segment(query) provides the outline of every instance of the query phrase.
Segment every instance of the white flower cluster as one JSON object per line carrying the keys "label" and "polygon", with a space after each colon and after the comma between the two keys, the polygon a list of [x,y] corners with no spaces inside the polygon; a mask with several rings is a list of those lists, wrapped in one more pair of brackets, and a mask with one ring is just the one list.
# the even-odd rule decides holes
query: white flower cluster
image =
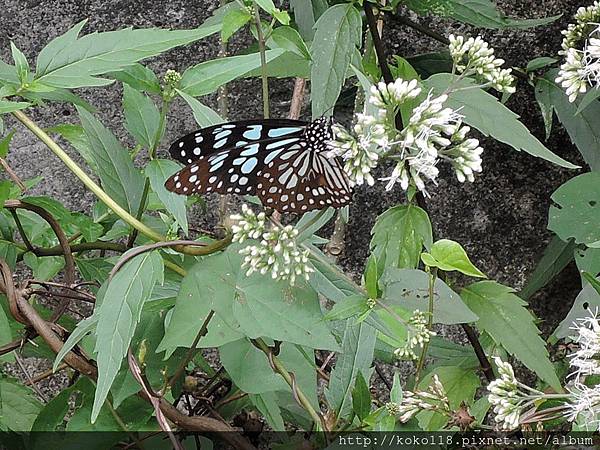
{"label": "white flower cluster", "polygon": [[505,61],[503,59],[495,57],[493,48],[479,36],[475,38],[466,39],[462,36],[449,35],[449,48],[456,70],[466,76],[474,75],[485,82],[490,84],[493,88],[500,92],[511,93],[515,93],[514,78],[511,74],[512,69],[505,69],[501,68]]}
{"label": "white flower cluster", "polygon": [[511,430],[518,428],[522,405],[525,400],[519,389],[520,384],[516,378],[512,366],[507,362],[503,362],[500,358],[494,357],[500,376],[488,385],[489,396],[488,400],[493,407],[496,414],[495,420],[499,423],[502,429]]}
{"label": "white flower cluster", "polygon": [[576,420],[583,424],[588,431],[600,431],[600,388],[597,386],[589,387],[581,383],[575,383],[574,387],[569,387],[568,390],[572,397],[569,403],[569,407],[565,415],[566,419],[572,422]]}
{"label": "white flower cluster", "polygon": [[438,376],[434,375],[427,391],[404,391],[402,400],[400,404],[396,404],[392,407],[386,404],[386,408],[391,415],[399,415],[398,420],[403,423],[407,422],[416,414],[421,411],[428,410],[433,410],[450,416],[451,411],[447,394],[443,385],[440,381]]}
{"label": "white flower cluster", "polygon": [[600,325],[598,317],[598,310],[594,312],[590,311],[590,316],[577,320],[571,328],[577,332],[577,336],[576,341],[579,345],[579,349],[570,355],[570,366],[575,370],[573,374],[577,382],[581,381],[584,377],[592,375],[600,375]]}
{"label": "white flower cluster", "polygon": [[416,309],[407,322],[407,331],[408,335],[404,347],[399,348],[394,351],[394,355],[398,358],[406,358],[416,360],[417,356],[413,350],[418,346],[422,346],[424,343],[429,342],[431,337],[437,334],[427,328],[428,322],[426,314]]}
{"label": "white flower cluster", "polygon": [[576,22],[568,25],[567,29],[562,31],[563,36],[562,49],[559,53],[565,56],[565,62],[561,65],[558,76],[555,81],[561,85],[565,90],[570,102],[574,102],[580,93],[584,93],[590,88],[598,89],[600,85],[600,38],[600,27],[598,23],[600,19],[600,2],[596,1],[589,7],[580,7],[574,17]]}
{"label": "white flower cluster", "polygon": [[250,275],[255,272],[263,274],[270,272],[273,279],[288,279],[293,286],[297,277],[302,277],[308,280],[310,273],[314,271],[308,261],[308,250],[303,251],[297,247],[296,240],[299,231],[290,225],[283,227],[275,227],[267,231],[264,212],[256,215],[247,205],[242,205],[242,215],[232,215],[231,219],[239,223],[232,228],[234,242],[242,242],[247,239],[261,240],[258,245],[248,245],[238,252],[245,257],[242,267],[248,269],[246,274]]}
{"label": "white flower cluster", "polygon": [[481,171],[481,155],[483,151],[477,139],[467,139],[466,135],[470,128],[462,125],[462,116],[456,111],[443,105],[447,99],[446,95],[434,97],[430,94],[414,109],[408,123],[403,130],[396,130],[394,119],[403,103],[416,98],[421,92],[416,80],[408,81],[398,79],[393,83],[380,83],[372,87],[368,103],[377,110],[371,115],[364,113],[358,115],[353,135],[338,126],[334,128],[335,140],[330,143],[331,156],[341,156],[345,162],[344,169],[353,183],[373,185],[375,181],[371,172],[383,156],[397,161],[389,177],[380,179],[387,182],[386,189],[391,190],[398,182],[403,190],[407,190],[411,182],[420,190],[426,193],[425,187],[426,181],[436,182],[439,171],[437,165],[440,159],[450,162],[460,182],[475,180],[473,174]]}

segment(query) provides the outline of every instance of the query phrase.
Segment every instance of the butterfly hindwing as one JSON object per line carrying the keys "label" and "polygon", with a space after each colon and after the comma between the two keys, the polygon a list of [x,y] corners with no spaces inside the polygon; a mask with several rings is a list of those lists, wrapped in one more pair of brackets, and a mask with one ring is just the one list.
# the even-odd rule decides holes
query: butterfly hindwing
{"label": "butterfly hindwing", "polygon": [[236,147],[240,147],[249,143],[258,142],[274,141],[288,137],[300,137],[306,126],[306,122],[284,119],[270,119],[268,120],[251,120],[225,123],[201,129],[191,133],[179,139],[172,144],[169,151],[173,158],[185,164],[190,164],[202,156],[206,156]]}
{"label": "butterfly hindwing", "polygon": [[302,142],[297,145],[289,148],[279,154],[258,173],[257,184],[257,194],[264,205],[285,213],[303,213],[316,209],[322,209],[328,207],[341,208],[351,201],[351,190],[346,176],[336,159],[327,159],[323,153],[310,151],[306,143]]}

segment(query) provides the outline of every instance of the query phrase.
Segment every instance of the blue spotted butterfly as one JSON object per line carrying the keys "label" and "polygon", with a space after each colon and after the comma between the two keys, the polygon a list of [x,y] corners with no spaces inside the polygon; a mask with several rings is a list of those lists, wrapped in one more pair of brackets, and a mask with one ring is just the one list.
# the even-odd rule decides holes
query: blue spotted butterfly
{"label": "blue spotted butterfly", "polygon": [[174,142],[170,148],[170,155],[187,166],[166,180],[165,186],[171,192],[186,195],[214,192],[225,194],[257,195],[264,205],[283,213],[304,213],[311,210],[329,207],[339,208],[349,203],[351,198],[351,190],[347,177],[336,158],[327,156],[328,142],[333,136],[331,118],[321,118],[309,123],[295,120],[279,119],[239,121],[204,128],[189,134]]}

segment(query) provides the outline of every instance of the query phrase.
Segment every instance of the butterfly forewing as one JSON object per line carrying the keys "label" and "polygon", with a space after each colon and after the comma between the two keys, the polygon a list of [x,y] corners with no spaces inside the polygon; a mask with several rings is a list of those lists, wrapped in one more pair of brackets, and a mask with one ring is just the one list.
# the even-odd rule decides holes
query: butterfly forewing
{"label": "butterfly forewing", "polygon": [[306,126],[306,122],[284,119],[272,119],[268,120],[251,120],[225,123],[201,129],[187,135],[179,139],[172,144],[169,151],[173,158],[185,164],[190,164],[202,156],[206,156],[236,147],[240,147],[252,142],[268,142],[291,137],[300,137]]}

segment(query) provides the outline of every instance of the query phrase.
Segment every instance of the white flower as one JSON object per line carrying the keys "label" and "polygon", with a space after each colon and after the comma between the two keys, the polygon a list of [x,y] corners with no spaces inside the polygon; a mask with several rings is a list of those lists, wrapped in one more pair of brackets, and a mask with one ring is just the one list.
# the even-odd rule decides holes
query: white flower
{"label": "white flower", "polygon": [[572,48],[567,51],[566,58],[566,62],[562,64],[555,82],[560,84],[565,90],[569,98],[569,102],[574,102],[579,93],[585,93],[587,89],[587,81],[586,70],[583,63],[583,53]]}
{"label": "white flower", "polygon": [[575,340],[579,345],[579,349],[568,357],[572,358],[570,359],[570,367],[576,369],[573,374],[578,382],[585,376],[594,375],[600,375],[600,325],[598,317],[598,311],[597,308],[595,312],[589,311],[590,315],[582,319],[577,319],[571,329],[577,331],[577,336]]}
{"label": "white flower", "polygon": [[576,48],[587,36],[589,32],[589,27],[600,21],[600,1],[594,1],[594,3],[587,7],[580,7],[574,16],[575,22],[568,25],[567,29],[562,31],[564,37],[561,45],[562,49],[561,54],[565,54],[571,48]]}
{"label": "white flower", "polygon": [[230,216],[231,220],[238,223],[232,226],[233,242],[242,242],[247,239],[257,239],[261,237],[266,228],[266,220],[264,212],[260,212],[257,216],[246,204],[242,204],[242,214],[235,214]]}
{"label": "white flower", "polygon": [[308,280],[310,272],[315,272],[308,260],[308,250],[303,251],[297,247],[296,240],[299,231],[290,225],[281,228],[276,226],[270,230],[266,229],[264,213],[260,213],[257,217],[247,205],[242,205],[242,215],[231,215],[232,220],[239,221],[232,228],[234,242],[242,242],[246,239],[261,239],[258,245],[249,245],[238,252],[245,257],[242,264],[242,268],[248,268],[246,275],[248,276],[255,272],[263,274],[270,273],[273,279],[280,279],[289,280],[292,286],[298,276]]}
{"label": "white flower", "polygon": [[487,388],[490,393],[488,396],[488,400],[493,407],[496,414],[495,421],[499,423],[501,428],[506,430],[510,430],[518,428],[522,405],[524,401],[523,396],[519,390],[520,384],[516,378],[512,366],[507,362],[503,362],[500,358],[496,357],[494,359],[499,371],[500,377],[490,383]]}
{"label": "white flower", "polygon": [[372,186],[375,181],[371,174],[371,170],[377,165],[379,157],[377,150],[378,144],[386,144],[385,133],[381,128],[377,126],[377,122],[374,117],[362,114],[357,114],[357,123],[354,128],[358,139],[350,134],[339,125],[334,125],[334,140],[329,143],[330,151],[330,156],[341,156],[345,162],[344,169],[352,183],[356,185],[361,185],[365,183]]}
{"label": "white flower", "polygon": [[295,239],[298,234],[298,230],[289,225],[282,228],[275,228],[270,231],[263,234],[263,239],[259,245],[252,245],[240,250],[240,254],[246,257],[241,267],[248,267],[246,275],[248,276],[255,272],[263,274],[270,272],[273,279],[285,279],[289,280],[291,285],[294,285],[296,278],[300,276],[308,280],[310,272],[314,272],[308,261],[308,250],[302,251],[296,245]]}
{"label": "white flower", "polygon": [[474,75],[490,83],[493,88],[501,92],[511,93],[515,92],[514,83],[514,78],[511,74],[511,69],[500,69],[505,61],[495,57],[493,48],[479,36],[465,40],[464,36],[458,36],[450,35],[449,50],[457,71],[466,75]]}
{"label": "white flower", "polygon": [[446,391],[437,374],[435,374],[426,391],[404,391],[402,400],[397,410],[397,415],[401,415],[398,420],[403,423],[407,422],[411,418],[420,411],[427,410],[433,410],[449,416],[451,412],[449,401]]}
{"label": "white flower", "polygon": [[407,322],[407,338],[404,347],[399,348],[394,351],[395,357],[400,358],[417,359],[414,349],[418,346],[422,346],[424,343],[429,342],[431,337],[436,335],[436,333],[428,329],[428,320],[426,314],[416,309]]}
{"label": "white flower", "polygon": [[570,421],[577,421],[585,426],[588,431],[600,431],[600,386],[597,385],[591,388],[581,383],[576,383],[574,387],[567,388],[569,392],[572,396],[572,400],[568,403],[569,408],[564,415]]}
{"label": "white flower", "polygon": [[368,102],[379,108],[384,109],[389,106],[395,108],[407,100],[413,99],[419,95],[421,90],[416,79],[408,81],[399,78],[393,82],[388,84],[381,82],[371,87],[371,95]]}

